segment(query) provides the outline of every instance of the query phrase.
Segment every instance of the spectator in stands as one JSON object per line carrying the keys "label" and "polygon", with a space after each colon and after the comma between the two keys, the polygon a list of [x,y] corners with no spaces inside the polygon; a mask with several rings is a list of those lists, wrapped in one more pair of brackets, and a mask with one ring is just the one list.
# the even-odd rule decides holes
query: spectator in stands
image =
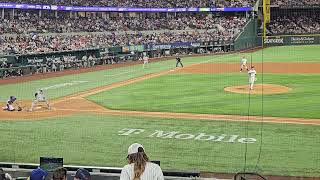
{"label": "spectator in stands", "polygon": [[320,1],[318,0],[273,0],[271,1],[272,5],[287,6],[287,7],[294,6],[305,6],[320,5]]}
{"label": "spectator in stands", "polygon": [[6,61],[3,61],[0,67],[3,68],[8,68],[8,63],[7,65]]}
{"label": "spectator in stands", "polygon": [[319,18],[320,14],[316,13],[312,15],[306,14],[302,14],[302,13],[298,15],[292,14],[288,14],[288,16],[279,16],[276,18],[272,19],[270,25],[269,23],[268,28],[271,32],[271,33],[275,35],[280,34],[316,34],[320,33],[320,20]]}
{"label": "spectator in stands", "polygon": [[4,172],[4,171],[1,167],[0,169],[0,180],[12,180],[12,178],[10,174]]}
{"label": "spectator in stands", "polygon": [[29,178],[27,179],[30,180],[43,180],[48,176],[48,172],[47,172],[39,167],[39,168],[36,169],[32,171]]}
{"label": "spectator in stands", "polygon": [[[236,35],[226,30],[212,30],[207,32],[190,31],[182,32],[171,31],[165,32],[156,32],[152,34],[121,34],[117,35],[101,34],[79,35],[65,35],[61,36],[53,35],[43,35],[45,36],[38,35],[38,38],[47,38],[47,40],[37,44],[37,48],[33,48],[21,46],[20,44],[29,43],[33,41],[27,37],[23,39],[18,39],[14,38],[5,40],[7,41],[4,44],[11,44],[17,48],[17,53],[24,54],[29,53],[46,52],[50,52],[55,50],[50,47],[53,39],[57,38],[60,41],[66,41],[59,46],[58,47],[59,51],[68,50],[79,50],[89,48],[94,48],[116,46],[136,45],[149,44],[157,44],[183,42],[200,42],[198,41],[206,42],[213,41],[230,42]],[[82,46],[76,46],[72,49],[70,49],[71,45],[80,37],[84,41]],[[4,50],[3,53],[8,55],[8,51]],[[0,48],[3,44],[0,44]]]}
{"label": "spectator in stands", "polygon": [[[94,32],[117,31],[135,31],[158,30],[176,30],[199,29],[212,29],[216,28],[217,24],[222,24],[223,27],[236,25],[242,23],[244,18],[221,17],[213,17],[206,14],[201,14],[190,16],[190,13],[179,14],[175,16],[159,17],[112,17],[107,19],[100,17],[86,17],[76,18],[63,15],[56,17],[47,17],[43,15],[40,18],[37,13],[32,14],[22,12],[17,12],[17,17],[6,17],[3,22],[0,23],[0,27],[5,27],[0,33],[1,34],[9,33],[14,34],[37,33],[41,34],[50,32],[57,33],[80,32]],[[60,42],[55,39],[51,47],[53,50]],[[63,30],[56,31],[56,26],[60,26]],[[37,47],[37,44],[29,44],[33,47]],[[18,26],[22,30],[16,30]],[[37,39],[36,35],[34,38]],[[42,39],[41,41],[46,40]]]}
{"label": "spectator in stands", "polygon": [[[171,1],[163,0],[150,0],[146,1],[138,0],[96,0],[92,1],[80,0],[71,0],[66,1],[50,0],[11,0],[11,2],[24,3],[50,4],[57,5],[70,5],[93,6],[107,6],[128,7],[132,7],[155,8],[184,8],[207,7],[215,7],[216,4],[220,4],[212,0],[191,0],[193,1],[185,0],[169,0]],[[242,6],[246,6],[248,5],[252,6],[255,0],[233,0],[231,1],[223,1],[226,5],[234,7]],[[0,2],[9,2],[6,0],[0,0]],[[308,0],[311,1],[317,1],[315,0]]]}
{"label": "spectator in stands", "polygon": [[[175,16],[159,17],[126,17],[105,19],[97,17],[76,18],[66,17],[54,18],[44,17],[39,17],[35,14],[31,15],[22,11],[17,15],[23,19],[13,19],[9,17],[6,21],[0,22],[0,26],[6,27],[3,32],[8,34],[0,36],[0,54],[5,54],[16,53],[20,54],[57,51],[117,46],[170,43],[181,42],[210,41],[229,42],[237,35],[247,22],[247,17],[228,16],[214,17],[207,14],[192,16],[188,15],[188,13]],[[50,35],[45,33],[55,32],[55,26],[68,27],[68,31],[62,32],[74,32],[76,33],[52,34]],[[78,32],[104,32],[102,33],[78,34]],[[24,31],[16,31],[16,27],[21,27]],[[151,34],[144,31],[154,30]],[[18,33],[18,35],[12,36],[12,33]],[[139,31],[139,33],[131,32],[133,31]],[[31,32],[38,32],[36,35]],[[91,64],[87,62],[89,67]],[[52,23],[53,20],[57,23]],[[48,20],[44,21],[47,18]]]}
{"label": "spectator in stands", "polygon": [[62,168],[59,168],[55,170],[54,169],[53,176],[52,180],[67,180],[67,170],[65,168],[61,167]]}
{"label": "spectator in stands", "polygon": [[120,179],[121,180],[164,180],[163,174],[161,169],[158,165],[151,162],[149,162],[149,159],[145,152],[145,151],[142,145],[137,143],[133,143],[135,144],[130,145],[128,149],[128,154],[127,158],[129,164],[125,166],[124,167],[121,172]]}
{"label": "spectator in stands", "polygon": [[81,169],[78,169],[74,177],[74,180],[91,180],[91,176],[89,172],[90,171],[88,171],[85,169],[79,168]]}

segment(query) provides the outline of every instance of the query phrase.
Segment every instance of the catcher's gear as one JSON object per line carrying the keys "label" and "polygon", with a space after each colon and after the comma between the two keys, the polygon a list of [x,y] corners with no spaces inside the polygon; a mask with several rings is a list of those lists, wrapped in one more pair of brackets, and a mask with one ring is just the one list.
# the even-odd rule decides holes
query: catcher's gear
{"label": "catcher's gear", "polygon": [[14,96],[10,96],[9,100],[10,99],[13,103],[17,98]]}

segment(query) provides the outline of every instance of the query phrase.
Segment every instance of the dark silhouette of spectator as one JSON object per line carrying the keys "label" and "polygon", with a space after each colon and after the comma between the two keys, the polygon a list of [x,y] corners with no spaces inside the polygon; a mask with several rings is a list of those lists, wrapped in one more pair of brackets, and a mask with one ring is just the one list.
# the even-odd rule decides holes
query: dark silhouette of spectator
{"label": "dark silhouette of spectator", "polygon": [[30,180],[43,180],[48,176],[48,172],[44,170],[39,167],[39,168],[36,169],[32,171],[29,178],[27,179]]}
{"label": "dark silhouette of spectator", "polygon": [[5,173],[5,172],[1,167],[0,170],[0,180],[12,180],[12,178],[10,174],[9,173]]}
{"label": "dark silhouette of spectator", "polygon": [[88,171],[85,169],[81,169],[83,168],[79,169],[78,169],[74,177],[74,180],[91,180],[91,176],[89,172],[90,171]]}

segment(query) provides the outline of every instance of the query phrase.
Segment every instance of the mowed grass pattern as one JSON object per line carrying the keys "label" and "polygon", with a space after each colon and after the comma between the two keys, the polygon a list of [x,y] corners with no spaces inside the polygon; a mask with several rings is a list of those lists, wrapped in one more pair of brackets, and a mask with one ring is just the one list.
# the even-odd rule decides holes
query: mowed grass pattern
{"label": "mowed grass pattern", "polygon": [[[64,157],[65,164],[108,166],[122,167],[126,162],[126,152],[129,145],[135,142],[143,143],[152,160],[160,160],[164,170],[193,170],[234,173],[243,170],[244,165],[245,145],[238,143],[199,142],[192,140],[164,139],[147,137],[156,130],[176,131],[195,134],[201,132],[212,135],[218,135],[223,134],[244,136],[248,132],[248,137],[257,138],[256,144],[248,144],[247,165],[249,171],[254,170],[258,159],[260,144],[262,144],[262,153],[257,169],[261,174],[311,176],[320,176],[320,128],[315,126],[280,124],[216,121],[169,119],[116,116],[100,116],[89,114],[83,114],[76,116],[60,117],[35,121],[0,121],[0,132],[2,147],[0,151],[0,161],[38,163],[40,156],[49,156]],[[247,82],[247,77],[234,73],[229,74],[209,75],[174,74],[148,80],[95,95],[88,98],[111,108],[136,110],[231,114],[247,115],[248,96],[223,92],[223,87],[233,85],[240,85]],[[21,99],[32,99],[35,89],[76,81],[86,81],[85,83],[52,89],[45,91],[50,100],[93,88],[122,81],[152,73],[156,73],[174,68],[176,60],[168,60],[149,64],[149,68],[142,70],[142,64],[133,66],[54,78],[32,81],[24,83],[5,85],[0,85],[0,101],[5,101],[10,95],[14,95]],[[265,115],[295,117],[320,117],[317,111],[319,98],[319,75],[280,75],[265,75],[265,82],[285,85],[294,88],[290,94],[264,96],[264,111]],[[241,57],[245,56],[254,62],[320,62],[319,46],[312,46],[273,47],[251,53],[242,53],[197,57],[187,57],[182,59],[184,65],[221,62],[238,63]],[[252,99],[250,114],[261,115],[261,95],[254,95]],[[145,129],[145,133],[132,136],[119,136],[117,132],[124,128],[136,128]]]}
{"label": "mowed grass pattern", "polygon": [[[262,114],[262,108],[265,116],[286,117],[315,118],[320,118],[319,107],[320,96],[318,94],[320,87],[316,85],[320,83],[320,75],[278,74],[264,74],[264,83],[283,85],[294,89],[286,94],[276,94],[264,95],[262,100],[262,95],[250,95],[250,107],[249,106],[249,95],[226,92],[224,90],[225,87],[240,85],[245,85],[248,80],[246,73],[229,73],[227,74],[172,74],[150,79],[137,83],[121,87],[100,93],[89,97],[89,99],[111,109],[169,112],[200,113],[215,114],[225,114],[248,115],[248,107],[250,109],[249,114],[258,116]],[[261,83],[261,75],[259,80],[255,83]]]}
{"label": "mowed grass pattern", "polygon": [[[200,120],[190,120],[109,116],[82,115],[59,118],[46,119],[41,121],[0,122],[1,132],[1,141],[4,145],[0,151],[0,157],[1,161],[18,162],[27,162],[38,163],[39,157],[44,156],[64,157],[65,164],[108,166],[121,167],[126,164],[126,152],[129,145],[134,142],[142,143],[151,159],[161,161],[161,167],[165,170],[192,170],[235,173],[244,169],[244,162],[245,145],[241,143],[234,143],[188,140],[148,137],[157,130],[161,130],[165,132],[176,131],[195,135],[201,133],[218,136],[222,134],[231,135],[238,135],[245,138],[247,132],[249,137],[257,139],[256,143],[248,144],[247,159],[246,167],[249,172],[255,170],[261,142],[262,146],[261,158],[257,168],[262,174],[320,176],[320,160],[319,156],[320,146],[320,138],[315,138],[320,132],[320,128],[315,126],[274,124],[264,123],[263,128],[263,139],[260,138],[260,123],[233,122]],[[120,136],[118,132],[125,128],[145,129],[144,133],[128,136]]]}
{"label": "mowed grass pattern", "polygon": [[[175,59],[170,60],[151,63],[149,67],[150,68],[142,69],[142,63],[138,65],[113,69],[99,71],[65,76],[21,83],[16,84],[0,85],[0,101],[4,102],[9,96],[14,95],[18,97],[18,99],[33,99],[33,95],[36,90],[40,88],[45,88],[58,85],[58,87],[46,90],[46,93],[50,99],[53,99],[62,97],[82,91],[109,84],[130,79],[152,73],[156,73],[167,70],[174,69],[175,67]],[[244,56],[250,61],[258,63],[261,62],[320,62],[320,50],[319,52],[320,45],[312,45],[308,46],[298,46],[276,47],[272,47],[250,53],[239,53],[220,55],[213,55],[193,57],[188,57],[182,58],[183,65],[188,65],[200,63],[235,63],[239,63],[241,58]],[[63,84],[76,82],[74,81],[85,81],[81,83],[73,85],[63,85]]]}

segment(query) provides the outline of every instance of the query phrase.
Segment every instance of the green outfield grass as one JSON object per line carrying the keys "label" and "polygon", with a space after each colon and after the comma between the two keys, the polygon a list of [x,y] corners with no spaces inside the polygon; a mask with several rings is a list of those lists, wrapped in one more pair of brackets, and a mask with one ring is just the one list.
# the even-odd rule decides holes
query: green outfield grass
{"label": "green outfield grass", "polygon": [[[241,94],[225,92],[223,88],[238,85],[245,85],[247,82],[247,75],[243,73],[229,73],[227,74],[172,74],[150,79],[144,81],[103,92],[87,98],[111,109],[150,111],[175,112],[203,113],[216,114],[225,114],[248,115],[248,94]],[[315,85],[320,83],[320,75],[309,75],[264,74],[264,83],[283,85],[294,89],[286,94],[280,94],[264,95],[263,99],[264,111],[264,116],[294,117],[311,118],[320,118],[319,107],[320,96],[318,94],[320,86]],[[251,95],[250,115],[258,115],[262,115],[262,95]],[[256,82],[261,83],[261,78]]]}
{"label": "green outfield grass", "polygon": [[[218,136],[223,134],[244,137],[247,131],[249,137],[257,139],[256,143],[248,144],[247,171],[254,170],[258,157],[259,148],[262,142],[262,153],[258,168],[260,173],[276,175],[320,176],[320,142],[319,138],[320,126],[263,123],[262,140],[260,135],[261,131],[259,123],[195,120],[170,119],[135,117],[85,115],[52,118],[35,121],[0,121],[0,133],[2,146],[0,150],[0,161],[38,163],[40,156],[57,156],[64,157],[65,164],[109,166],[116,166],[120,167],[126,164],[126,152],[129,145],[134,142],[139,142],[145,145],[147,152],[153,160],[161,160],[162,168],[168,170],[195,170],[233,173],[243,170],[245,145],[241,143],[211,142],[205,141],[157,138],[147,137],[156,130],[171,131],[176,131],[193,134],[202,133]],[[170,74],[114,89],[88,97],[89,99],[112,109],[121,109],[155,111],[231,114],[248,115],[248,95],[223,92],[225,86],[244,85],[248,81],[246,73],[230,73],[228,74]],[[133,66],[33,81],[18,84],[0,85],[0,101],[6,100],[10,95],[14,95],[21,99],[32,99],[34,91],[39,88],[54,87],[44,91],[51,99],[58,98],[82,91],[152,73],[156,73],[174,68],[176,60],[168,60],[149,64],[150,68],[142,69],[142,64]],[[319,107],[320,75],[286,74],[264,74],[264,83],[280,84],[293,88],[289,94],[264,95],[264,116],[271,116],[315,118],[320,118]],[[187,57],[182,59],[184,66],[199,63],[238,62],[243,55],[254,62],[320,62],[320,46],[303,46],[273,47],[251,53],[239,53],[223,55],[196,57]],[[262,95],[251,95],[250,115],[261,115]],[[129,136],[120,136],[118,132],[125,128],[135,128],[144,129],[145,133]],[[257,83],[261,83],[260,75]]]}
{"label": "green outfield grass", "polygon": [[[6,100],[10,95],[14,95],[21,99],[32,99],[35,91],[40,88],[45,88],[55,86],[57,87],[46,90],[46,92],[50,98],[57,98],[104,85],[129,79],[147,74],[159,72],[166,70],[173,69],[175,65],[175,60],[169,60],[153,63],[151,63],[148,69],[142,69],[142,64],[133,66],[114,69],[86,73],[53,78],[16,84],[4,85],[0,85],[0,101]],[[183,58],[184,65],[189,65],[197,63],[204,63],[208,62],[212,63],[219,62],[238,62],[242,56],[246,56],[250,60],[254,62],[280,62],[320,62],[320,56],[319,45],[311,45],[309,46],[299,46],[277,47],[266,48],[262,52],[261,50],[251,53],[240,53],[221,55],[216,55],[197,57],[189,57]],[[82,81],[82,83],[76,83],[73,85],[67,85],[58,87],[56,86],[74,82],[76,81]],[[262,60],[262,53],[264,58]]]}
{"label": "green outfield grass", "polygon": [[[123,117],[107,116],[85,115],[81,116],[73,116],[61,118],[47,119],[40,121],[0,122],[1,129],[0,133],[3,146],[0,150],[0,157],[1,161],[28,162],[37,163],[40,156],[49,156],[64,157],[65,164],[112,166],[120,167],[126,164],[126,152],[129,145],[134,142],[141,142],[145,147],[147,152],[152,160],[160,160],[163,170],[195,170],[217,172],[228,172],[233,173],[243,170],[244,162],[245,145],[241,143],[235,143],[189,140],[149,137],[156,130],[161,130],[165,132],[175,131],[194,134],[204,133],[210,135],[238,135],[243,138],[248,131],[248,137],[257,139],[256,143],[248,144],[247,165],[248,170],[255,170],[261,140],[260,135],[260,123],[249,123],[246,131],[247,122],[233,122],[198,120]],[[319,156],[320,146],[319,139],[315,138],[320,132],[320,128],[317,126],[274,124],[265,123],[263,127],[262,152],[258,170],[264,174],[289,175],[320,176]],[[125,128],[132,128],[145,129],[144,133],[127,136],[120,136],[120,131]]]}

